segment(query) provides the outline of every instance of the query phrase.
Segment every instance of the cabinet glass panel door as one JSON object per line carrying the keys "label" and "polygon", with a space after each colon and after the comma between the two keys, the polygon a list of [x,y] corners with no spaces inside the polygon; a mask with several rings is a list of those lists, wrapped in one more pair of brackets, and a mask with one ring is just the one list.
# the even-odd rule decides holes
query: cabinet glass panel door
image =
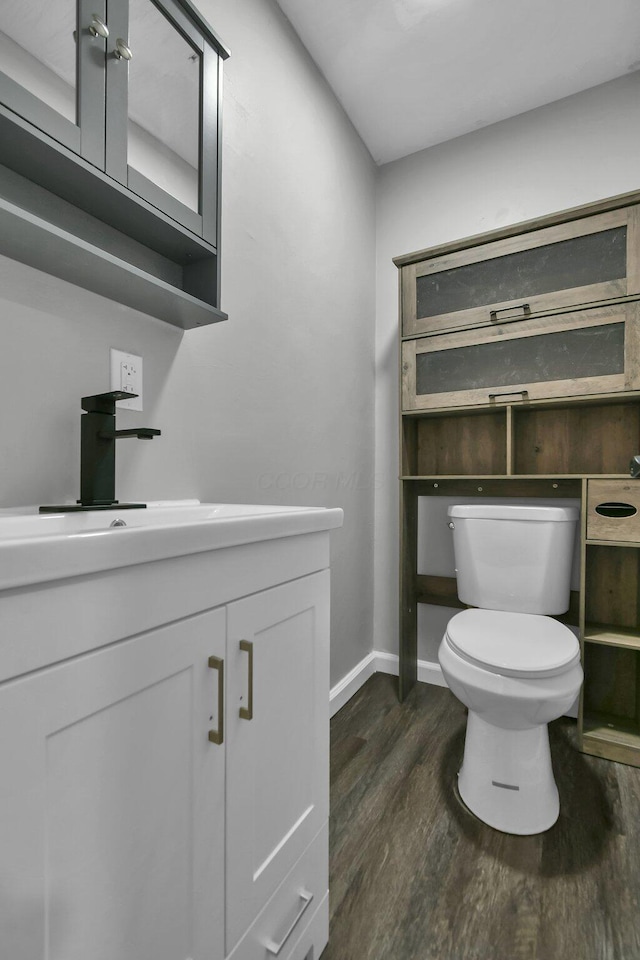
{"label": "cabinet glass panel door", "polygon": [[637,267],[640,221],[638,206],[631,206],[590,217],[455,251],[403,267],[403,335],[408,336],[423,333],[429,334],[511,321],[525,320],[539,313],[612,299],[640,292],[640,272]]}
{"label": "cabinet glass panel door", "polygon": [[638,306],[632,304],[599,308],[482,329],[406,341],[403,345],[403,410],[440,409],[464,405],[491,404],[639,389],[640,384],[640,366],[637,359],[640,354],[640,312]]}
{"label": "cabinet glass panel door", "polygon": [[497,384],[506,387],[511,384],[533,383],[620,374],[624,373],[624,323],[619,322],[600,326],[567,330],[514,340],[496,340],[450,349],[418,354],[416,360],[416,390],[419,395],[425,395],[479,389],[493,390]]}
{"label": "cabinet glass panel door", "polygon": [[[104,0],[1,0],[0,9],[0,100],[12,110],[64,145],[100,166],[103,161],[103,129],[101,91],[104,86],[105,41],[108,35]],[[95,82],[99,99],[90,107],[86,98]]]}
{"label": "cabinet glass panel door", "polygon": [[129,21],[129,47],[134,54],[129,64],[127,159],[129,166],[137,171],[192,210],[199,211],[200,92],[202,69],[202,53],[177,30],[151,0],[130,0]]}
{"label": "cabinet glass panel door", "polygon": [[499,257],[419,277],[416,282],[418,315],[424,318],[471,308],[479,304],[494,304],[606,281],[623,279],[626,275],[626,226],[613,229]]}
{"label": "cabinet glass panel door", "polygon": [[128,5],[118,6],[110,17],[112,36],[107,64],[106,172],[139,196],[197,235],[215,244],[217,224],[218,76],[219,62],[217,52],[188,18],[175,0],[129,0]]}
{"label": "cabinet glass panel door", "polygon": [[76,124],[76,0],[31,0],[30,4],[22,0],[5,0],[0,6],[0,37],[3,72],[70,121]]}

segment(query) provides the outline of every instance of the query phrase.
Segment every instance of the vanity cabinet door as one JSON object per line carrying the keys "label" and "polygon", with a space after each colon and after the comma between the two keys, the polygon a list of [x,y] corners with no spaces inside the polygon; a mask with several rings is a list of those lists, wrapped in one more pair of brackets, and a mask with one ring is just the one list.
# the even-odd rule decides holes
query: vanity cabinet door
{"label": "vanity cabinet door", "polygon": [[112,9],[107,64],[106,173],[204,239],[216,244],[218,161],[218,96],[220,61],[217,52],[174,0],[125,0]]}
{"label": "vanity cabinet door", "polygon": [[542,312],[640,293],[640,207],[636,205],[452,252],[402,267],[403,335],[432,334],[472,327],[492,325],[507,321],[522,321]]}
{"label": "vanity cabinet door", "polygon": [[223,956],[224,782],[224,744],[211,743],[208,734],[217,721],[217,669],[209,667],[209,656],[224,657],[225,612],[216,609],[0,686],[0,765],[3,781],[0,802],[0,954],[12,960],[220,960]]}
{"label": "vanity cabinet door", "polygon": [[106,34],[108,34],[106,0],[3,0],[0,4],[0,101],[12,111],[74,152],[100,168],[104,166],[104,109]]}
{"label": "vanity cabinet door", "polygon": [[[328,815],[329,686],[329,573],[328,569],[244,599],[228,607],[227,831],[226,950],[230,952],[326,822]],[[270,939],[277,943],[285,939],[283,957],[319,904],[310,901],[308,890],[291,890],[291,902],[278,904],[281,915],[274,916]],[[259,958],[268,957],[263,947]]]}
{"label": "vanity cabinet door", "polygon": [[581,396],[640,389],[640,309],[637,302],[500,325],[491,328],[409,340],[403,343],[402,381],[403,411],[426,410],[560,397]]}

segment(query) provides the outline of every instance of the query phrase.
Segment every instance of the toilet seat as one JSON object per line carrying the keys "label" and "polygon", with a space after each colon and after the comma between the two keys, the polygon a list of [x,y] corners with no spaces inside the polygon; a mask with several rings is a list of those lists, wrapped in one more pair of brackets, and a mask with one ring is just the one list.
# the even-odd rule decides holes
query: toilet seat
{"label": "toilet seat", "polygon": [[571,630],[553,618],[536,614],[528,614],[470,608],[456,615],[449,622],[445,635],[446,642],[457,655],[476,666],[504,676],[530,679],[556,676],[570,669],[580,660],[579,643]]}

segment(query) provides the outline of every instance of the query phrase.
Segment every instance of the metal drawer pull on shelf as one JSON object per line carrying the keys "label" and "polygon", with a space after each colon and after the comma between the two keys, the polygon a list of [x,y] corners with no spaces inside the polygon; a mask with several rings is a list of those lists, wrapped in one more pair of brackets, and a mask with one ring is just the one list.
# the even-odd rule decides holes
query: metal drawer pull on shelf
{"label": "metal drawer pull on shelf", "polygon": [[488,394],[490,402],[491,401],[498,397],[506,397],[510,396],[513,397],[521,395],[523,401],[528,400],[528,390],[515,390],[513,391],[508,391],[497,393],[490,393]]}
{"label": "metal drawer pull on shelf", "polygon": [[293,921],[287,930],[282,940],[277,944],[272,940],[268,940],[265,944],[267,951],[274,956],[278,956],[283,948],[287,940],[300,920],[313,899],[313,894],[303,889],[299,893],[300,898],[303,902],[302,905]]}
{"label": "metal drawer pull on shelf", "polygon": [[239,643],[240,650],[248,653],[248,706],[239,708],[239,717],[248,720],[253,720],[253,642],[242,639]]}
{"label": "metal drawer pull on shelf", "polygon": [[[531,317],[531,311],[529,303],[524,303],[519,305],[510,307],[500,308],[494,310],[490,310],[490,320],[493,322],[499,322],[499,320],[510,320],[525,319]],[[522,317],[518,316],[498,317],[498,314],[518,310],[522,310],[523,312]]]}
{"label": "metal drawer pull on shelf", "polygon": [[209,668],[217,670],[218,674],[218,707],[217,730],[209,730],[208,737],[209,741],[219,745],[223,743],[224,737],[224,660],[215,656],[208,657],[208,664]]}

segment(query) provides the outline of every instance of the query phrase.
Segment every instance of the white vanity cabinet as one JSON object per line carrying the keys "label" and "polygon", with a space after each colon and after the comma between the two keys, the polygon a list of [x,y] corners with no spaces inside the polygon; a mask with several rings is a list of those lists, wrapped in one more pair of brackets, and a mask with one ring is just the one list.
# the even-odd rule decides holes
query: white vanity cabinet
{"label": "white vanity cabinet", "polygon": [[[110,559],[110,569],[0,591],[0,955],[16,960],[232,960],[317,960],[328,939],[329,529],[317,529],[256,542],[228,543],[221,548],[117,568]],[[332,527],[341,521],[341,511],[315,511],[333,515]]]}

